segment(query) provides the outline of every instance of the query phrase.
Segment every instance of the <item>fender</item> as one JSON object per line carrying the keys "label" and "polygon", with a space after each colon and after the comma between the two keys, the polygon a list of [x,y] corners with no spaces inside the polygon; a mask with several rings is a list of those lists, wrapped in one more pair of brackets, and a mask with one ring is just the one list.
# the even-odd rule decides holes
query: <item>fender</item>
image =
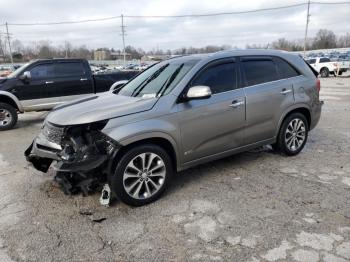
{"label": "fender", "polygon": [[279,120],[278,124],[278,128],[276,130],[275,137],[277,137],[281,126],[283,121],[287,114],[296,109],[307,109],[310,113],[311,116],[311,109],[309,105],[305,103],[298,103],[289,107],[284,111]]}
{"label": "fender", "polygon": [[14,101],[14,102],[17,106],[19,111],[22,113],[24,112],[22,105],[16,96],[9,92],[5,91],[0,91],[0,95],[3,95],[9,98]]}
{"label": "fender", "polygon": [[[115,128],[111,128],[102,130],[102,132],[116,141],[122,146],[126,146],[132,143],[140,141],[147,139],[158,138],[162,138],[168,141],[172,146],[176,156],[178,169],[182,162],[181,155],[179,154],[180,150],[179,146],[176,142],[175,138],[179,136],[179,132],[177,128],[172,124],[166,121],[155,119],[150,119],[139,122],[135,122]],[[142,129],[142,132],[137,131]],[[180,141],[179,138],[176,140]]]}

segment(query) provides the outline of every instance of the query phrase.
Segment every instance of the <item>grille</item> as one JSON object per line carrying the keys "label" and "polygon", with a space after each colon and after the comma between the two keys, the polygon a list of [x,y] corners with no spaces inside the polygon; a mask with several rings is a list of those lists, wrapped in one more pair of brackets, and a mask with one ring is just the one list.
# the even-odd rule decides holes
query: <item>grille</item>
{"label": "grille", "polygon": [[44,125],[43,132],[43,133],[47,140],[49,141],[60,145],[64,132],[64,128],[62,127],[57,127],[47,123]]}

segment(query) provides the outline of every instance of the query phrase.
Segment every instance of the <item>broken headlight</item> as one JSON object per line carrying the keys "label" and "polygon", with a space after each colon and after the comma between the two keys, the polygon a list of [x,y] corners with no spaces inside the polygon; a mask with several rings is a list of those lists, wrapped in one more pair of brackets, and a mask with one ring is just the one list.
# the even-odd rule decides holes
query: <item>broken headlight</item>
{"label": "broken headlight", "polygon": [[108,157],[116,148],[118,146],[116,142],[101,132],[101,131],[107,123],[107,121],[98,122],[84,125],[74,126],[68,127],[65,132],[62,138],[61,145],[63,150],[59,154],[61,159],[66,162],[81,162],[90,161],[96,159],[101,159],[102,156]]}

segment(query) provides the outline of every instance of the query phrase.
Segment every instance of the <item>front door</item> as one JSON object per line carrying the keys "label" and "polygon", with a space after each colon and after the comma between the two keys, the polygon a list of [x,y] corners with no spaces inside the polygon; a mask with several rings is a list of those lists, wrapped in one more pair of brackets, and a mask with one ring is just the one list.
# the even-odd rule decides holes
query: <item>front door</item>
{"label": "front door", "polygon": [[14,88],[13,92],[18,98],[21,102],[23,106],[26,111],[43,110],[52,108],[50,104],[54,101],[50,101],[50,95],[48,91],[48,87],[52,84],[53,72],[53,63],[49,62],[39,64],[35,64],[27,70],[31,73],[31,78],[23,81],[18,79],[17,85]]}
{"label": "front door", "polygon": [[178,104],[178,116],[182,139],[183,157],[185,162],[196,160],[204,157],[213,155],[242,146],[244,142],[245,110],[245,97],[242,89],[237,88],[237,63],[232,59],[224,59],[210,64],[200,71],[191,82],[189,86],[205,85],[210,87],[213,95],[208,99],[198,100],[194,100]]}

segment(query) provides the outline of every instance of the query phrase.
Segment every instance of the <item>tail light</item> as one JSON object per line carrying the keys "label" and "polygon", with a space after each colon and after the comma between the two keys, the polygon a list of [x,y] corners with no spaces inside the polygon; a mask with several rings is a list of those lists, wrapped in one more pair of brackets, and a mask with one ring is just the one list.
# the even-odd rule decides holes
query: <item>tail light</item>
{"label": "tail light", "polygon": [[316,81],[316,88],[318,92],[320,92],[321,86],[320,79],[317,78]]}

